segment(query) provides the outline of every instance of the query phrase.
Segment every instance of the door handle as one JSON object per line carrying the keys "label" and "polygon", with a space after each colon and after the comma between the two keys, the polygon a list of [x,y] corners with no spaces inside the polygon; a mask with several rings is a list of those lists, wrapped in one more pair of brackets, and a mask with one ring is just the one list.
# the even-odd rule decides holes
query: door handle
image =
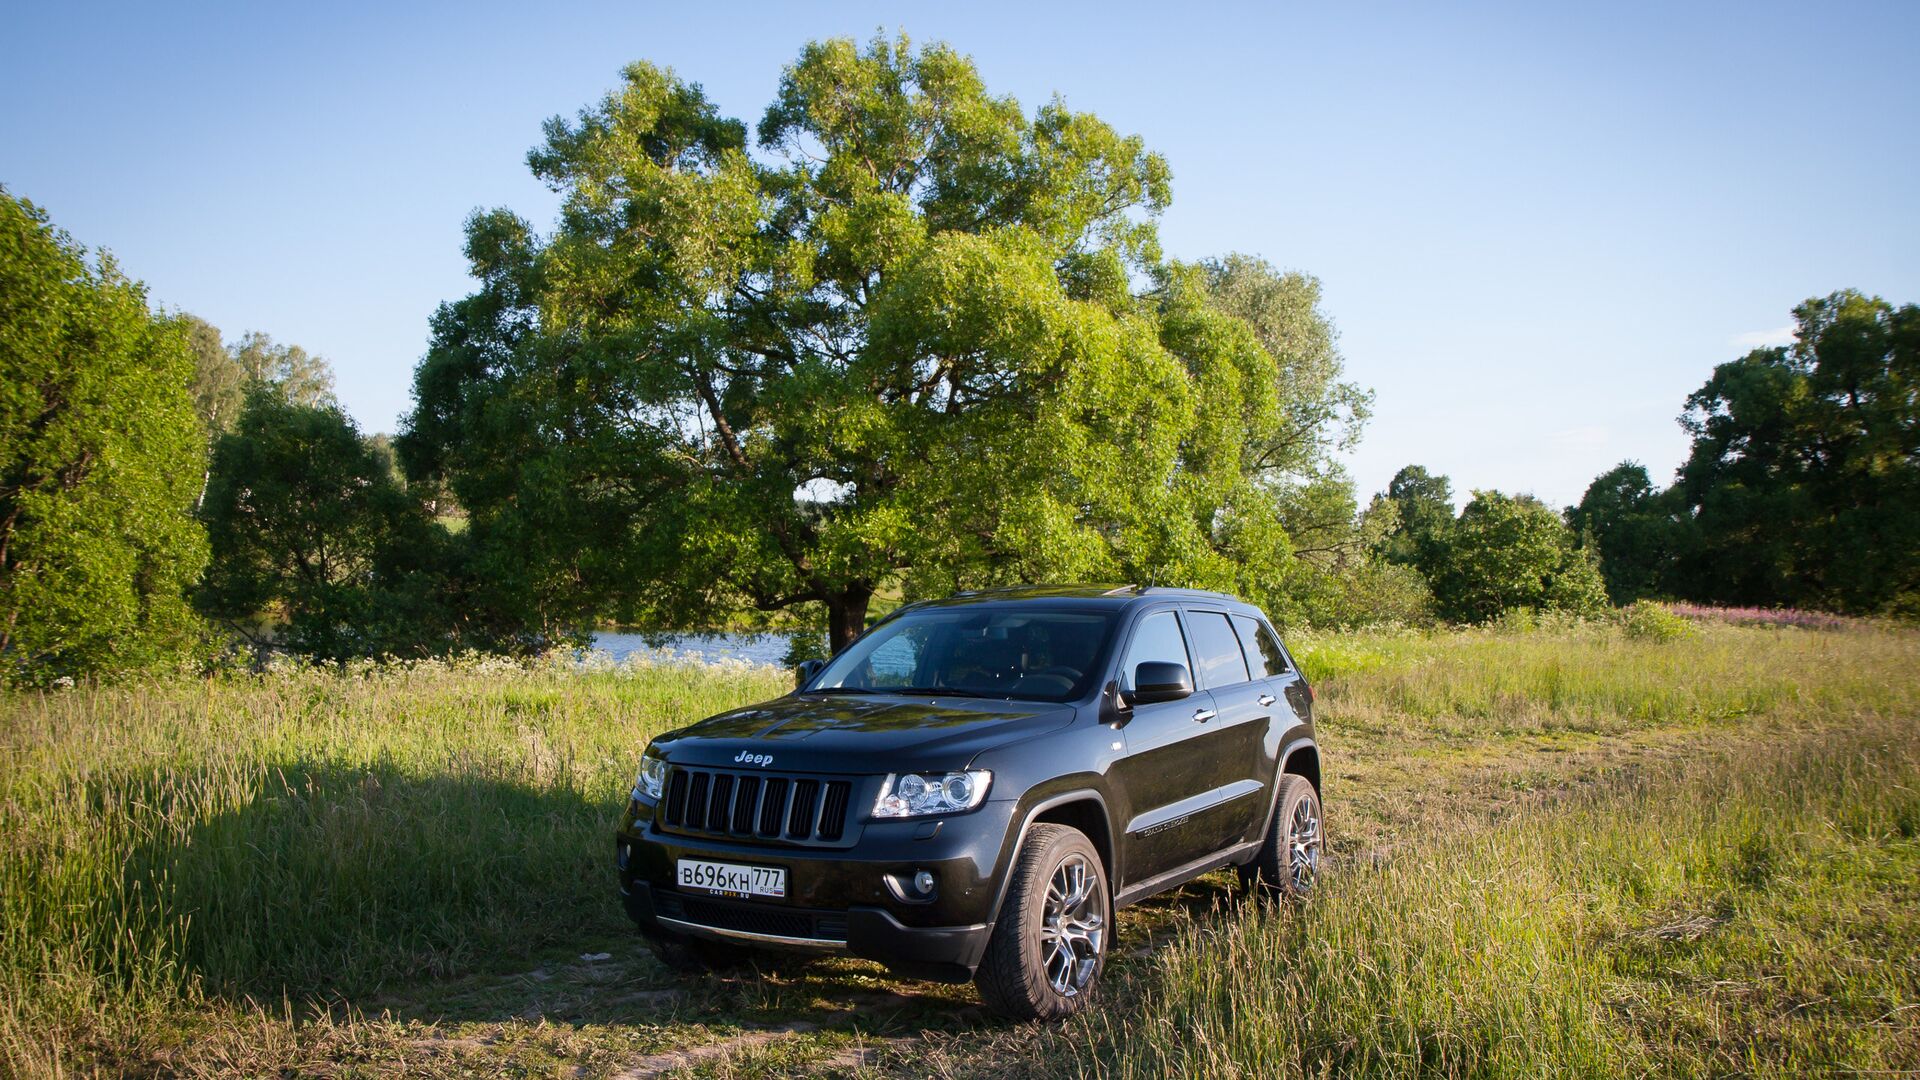
{"label": "door handle", "polygon": [[1191,719],[1197,722],[1206,722],[1214,718],[1217,714],[1216,710],[1202,708],[1195,711]]}
{"label": "door handle", "polygon": [[1260,706],[1265,707],[1273,705],[1277,699],[1273,695],[1262,693],[1257,699]]}

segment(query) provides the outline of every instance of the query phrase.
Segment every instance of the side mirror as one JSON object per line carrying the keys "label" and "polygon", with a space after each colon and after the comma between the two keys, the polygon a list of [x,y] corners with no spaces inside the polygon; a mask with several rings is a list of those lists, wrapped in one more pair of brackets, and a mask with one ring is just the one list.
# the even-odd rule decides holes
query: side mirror
{"label": "side mirror", "polygon": [[1193,684],[1187,668],[1182,664],[1160,661],[1147,661],[1139,664],[1135,670],[1133,689],[1123,692],[1122,698],[1128,705],[1135,705],[1177,700],[1190,696],[1193,692]]}
{"label": "side mirror", "polygon": [[796,690],[804,689],[825,667],[825,661],[817,659],[811,659],[801,662],[796,669]]}

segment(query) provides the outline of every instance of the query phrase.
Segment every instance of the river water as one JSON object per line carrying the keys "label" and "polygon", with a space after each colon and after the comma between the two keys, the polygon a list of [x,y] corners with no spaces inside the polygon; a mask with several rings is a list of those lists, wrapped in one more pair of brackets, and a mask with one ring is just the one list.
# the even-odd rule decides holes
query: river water
{"label": "river water", "polygon": [[[620,662],[636,654],[651,654],[710,662],[729,660],[784,667],[795,638],[808,636],[789,632],[769,633],[661,633],[622,631],[595,632],[592,639],[592,649],[610,654],[614,661]],[[825,635],[814,635],[823,647]]]}

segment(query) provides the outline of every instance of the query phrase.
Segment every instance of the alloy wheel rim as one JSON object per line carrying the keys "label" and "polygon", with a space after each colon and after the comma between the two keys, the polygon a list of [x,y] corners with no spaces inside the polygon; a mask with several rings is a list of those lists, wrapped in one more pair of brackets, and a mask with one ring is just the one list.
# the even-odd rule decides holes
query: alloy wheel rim
{"label": "alloy wheel rim", "polygon": [[1055,992],[1071,998],[1084,991],[1097,969],[1107,936],[1104,886],[1097,871],[1083,854],[1071,853],[1059,862],[1049,878],[1039,936],[1046,979]]}
{"label": "alloy wheel rim", "polygon": [[1306,892],[1311,888],[1317,873],[1321,846],[1321,825],[1313,798],[1302,798],[1295,806],[1290,818],[1288,836],[1289,855],[1288,859],[1289,873],[1296,892]]}

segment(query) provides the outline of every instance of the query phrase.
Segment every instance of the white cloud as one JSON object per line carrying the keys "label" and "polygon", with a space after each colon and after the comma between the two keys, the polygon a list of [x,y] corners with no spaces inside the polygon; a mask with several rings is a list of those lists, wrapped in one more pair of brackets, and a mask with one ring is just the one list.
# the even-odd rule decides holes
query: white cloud
{"label": "white cloud", "polygon": [[1735,347],[1750,349],[1786,345],[1793,341],[1795,326],[1790,325],[1768,330],[1749,331],[1735,335],[1729,339],[1729,344]]}

